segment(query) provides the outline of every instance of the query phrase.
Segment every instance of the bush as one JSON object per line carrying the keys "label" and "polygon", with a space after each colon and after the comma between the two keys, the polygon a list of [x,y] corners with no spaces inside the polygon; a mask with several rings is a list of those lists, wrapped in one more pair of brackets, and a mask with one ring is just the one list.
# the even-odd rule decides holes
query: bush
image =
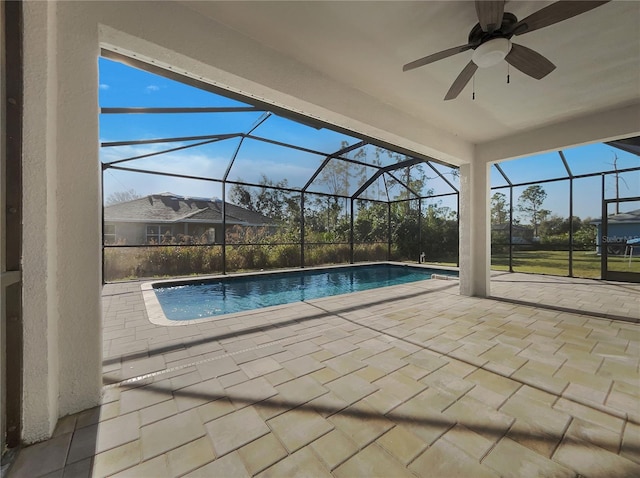
{"label": "bush", "polygon": [[297,244],[281,244],[272,246],[270,253],[269,264],[270,268],[281,268],[300,267],[300,246]]}
{"label": "bush", "polygon": [[[456,262],[458,244],[456,215],[447,212],[446,208],[428,207],[419,219],[417,207],[410,208],[408,202],[392,206],[392,255],[388,258],[388,205],[374,204],[360,207],[354,226],[354,262],[388,260],[386,259],[417,261],[421,252],[425,252],[427,261]],[[222,244],[207,244],[206,237],[180,236],[146,247],[106,247],[104,254],[104,276],[107,281],[153,277],[223,273]],[[299,224],[294,221],[275,227],[231,227],[226,230],[226,270],[231,272],[301,267],[301,250]],[[350,231],[350,222],[346,216],[333,220],[333,230],[312,228],[313,216],[309,216],[306,221],[304,254],[306,266],[345,264],[351,262]]]}
{"label": "bush", "polygon": [[377,261],[383,261],[387,260],[388,244],[378,243],[371,243],[369,244],[356,244],[354,247],[354,262]]}
{"label": "bush", "polygon": [[159,246],[144,248],[105,248],[104,255],[104,277],[106,281],[143,278],[148,277],[175,276],[197,274],[213,274],[222,272],[222,251],[220,246],[200,246],[196,247],[174,246]]}
{"label": "bush", "polygon": [[142,250],[138,249],[122,248],[105,248],[104,252],[103,273],[105,281],[110,281],[136,278],[141,277],[139,266],[142,254]]}
{"label": "bush", "polygon": [[311,266],[331,264],[350,263],[350,246],[347,244],[314,244],[312,245],[307,245],[305,249],[305,266]]}

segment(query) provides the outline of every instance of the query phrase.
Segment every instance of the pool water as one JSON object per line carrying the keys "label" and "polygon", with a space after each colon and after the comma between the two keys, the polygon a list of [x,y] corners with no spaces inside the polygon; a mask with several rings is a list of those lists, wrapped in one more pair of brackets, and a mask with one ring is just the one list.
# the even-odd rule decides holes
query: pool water
{"label": "pool water", "polygon": [[[176,321],[202,318],[307,300],[428,279],[435,273],[442,274],[441,270],[388,264],[372,265],[279,273],[208,280],[204,282],[190,282],[184,285],[170,283],[166,286],[154,284],[155,293],[167,319]],[[458,275],[453,272],[443,271],[448,275]]]}

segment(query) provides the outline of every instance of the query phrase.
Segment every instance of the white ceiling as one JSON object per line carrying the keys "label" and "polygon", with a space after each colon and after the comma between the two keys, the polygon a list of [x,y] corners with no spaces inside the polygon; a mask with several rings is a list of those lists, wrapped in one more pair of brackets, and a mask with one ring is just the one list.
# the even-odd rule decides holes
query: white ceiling
{"label": "white ceiling", "polygon": [[[422,123],[446,130],[463,140],[475,144],[492,142],[531,130],[591,116],[598,112],[640,103],[640,1],[613,1],[572,19],[511,39],[546,56],[558,67],[543,80],[536,80],[510,68],[511,83],[506,85],[507,63],[503,62],[491,68],[478,70],[475,77],[475,100],[472,100],[472,83],[468,84],[457,99],[445,102],[443,98],[451,84],[471,58],[471,50],[409,72],[401,72],[405,63],[441,50],[467,43],[468,33],[477,22],[474,4],[470,1],[420,2],[389,1],[385,2],[191,2],[189,7],[279,53],[316,70],[322,75],[361,91],[412,116]],[[521,19],[551,3],[546,1],[508,1],[504,9]]]}

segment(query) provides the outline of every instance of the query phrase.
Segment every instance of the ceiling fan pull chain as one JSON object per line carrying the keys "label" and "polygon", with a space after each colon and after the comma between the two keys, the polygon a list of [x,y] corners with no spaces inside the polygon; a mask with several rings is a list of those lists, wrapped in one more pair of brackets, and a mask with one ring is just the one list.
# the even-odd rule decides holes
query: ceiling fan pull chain
{"label": "ceiling fan pull chain", "polygon": [[472,79],[472,100],[475,100],[475,74]]}
{"label": "ceiling fan pull chain", "polygon": [[510,82],[510,72],[509,63],[507,63],[507,84],[511,83]]}

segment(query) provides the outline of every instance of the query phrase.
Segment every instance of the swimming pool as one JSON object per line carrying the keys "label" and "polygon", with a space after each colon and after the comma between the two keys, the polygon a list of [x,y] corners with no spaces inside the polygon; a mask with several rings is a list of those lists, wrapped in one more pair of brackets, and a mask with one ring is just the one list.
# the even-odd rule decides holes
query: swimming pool
{"label": "swimming pool", "polygon": [[220,315],[359,291],[429,279],[435,274],[443,274],[450,277],[456,277],[458,272],[454,271],[385,263],[380,264],[312,269],[249,275],[217,277],[205,280],[171,281],[154,282],[150,284],[165,317],[170,321],[187,321]]}

